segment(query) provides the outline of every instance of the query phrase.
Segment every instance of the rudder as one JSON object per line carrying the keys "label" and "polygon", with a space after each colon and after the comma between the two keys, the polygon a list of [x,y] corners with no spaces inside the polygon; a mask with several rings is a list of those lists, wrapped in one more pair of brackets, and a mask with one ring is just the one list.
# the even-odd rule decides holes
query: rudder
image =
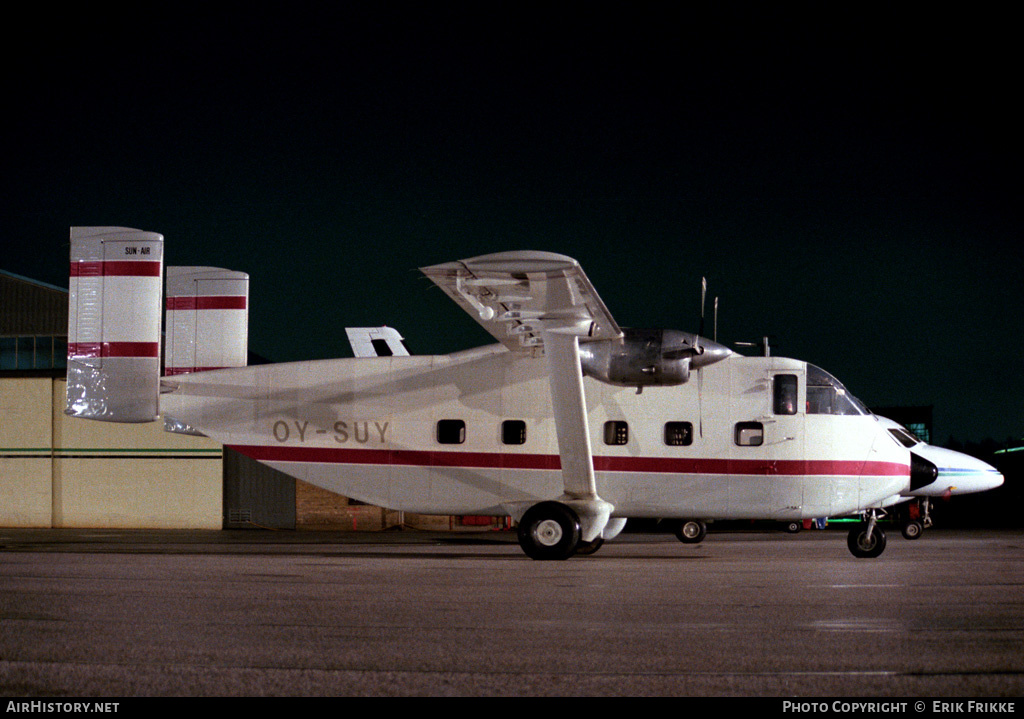
{"label": "rudder", "polygon": [[159,413],[160,346],[162,318],[163,236],[157,233],[118,227],[72,227],[71,232],[67,389],[66,415],[115,422],[153,422]]}
{"label": "rudder", "polygon": [[246,273],[211,267],[178,267],[170,266],[166,268],[167,280],[167,334],[166,339],[165,376],[232,367],[243,367],[247,365],[248,343],[247,337],[249,277]]}

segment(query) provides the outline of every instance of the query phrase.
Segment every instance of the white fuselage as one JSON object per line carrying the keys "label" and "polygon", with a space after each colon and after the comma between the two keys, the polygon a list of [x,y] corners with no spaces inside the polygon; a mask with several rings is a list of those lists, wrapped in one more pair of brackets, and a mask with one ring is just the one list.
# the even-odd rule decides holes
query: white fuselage
{"label": "white fuselage", "polygon": [[[348,497],[387,508],[431,514],[514,514],[514,507],[560,497],[564,492],[546,363],[496,345],[450,355],[325,360],[221,370],[166,378],[177,389],[161,396],[161,413],[280,471]],[[807,414],[806,363],[790,359],[734,356],[695,372],[687,384],[643,390],[585,380],[586,405],[599,495],[614,506],[613,516],[721,519],[796,519],[849,514],[907,490],[909,479],[909,452],[892,438],[871,414]],[[795,375],[799,380],[796,414],[774,414],[772,385],[775,374]]]}

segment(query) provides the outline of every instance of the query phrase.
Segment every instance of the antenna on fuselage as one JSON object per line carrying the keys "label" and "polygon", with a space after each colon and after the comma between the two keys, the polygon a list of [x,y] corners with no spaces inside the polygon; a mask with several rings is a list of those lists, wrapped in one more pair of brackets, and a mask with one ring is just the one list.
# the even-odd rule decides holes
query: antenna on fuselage
{"label": "antenna on fuselage", "polygon": [[760,342],[735,342],[735,346],[750,347],[759,347],[763,356],[767,357],[771,356],[770,353],[769,336],[763,336]]}
{"label": "antenna on fuselage", "polygon": [[[699,356],[700,353],[699,342],[704,330],[705,316],[705,306],[707,287],[707,282],[706,277],[702,277],[701,296],[701,307],[699,328],[694,340],[694,349]],[[699,437],[703,438],[703,425],[702,396],[703,374],[700,367],[697,368],[698,400],[698,427]],[[715,332],[717,336],[717,299],[716,297]]]}
{"label": "antenna on fuselage", "polygon": [[702,277],[701,289],[700,320],[698,335],[701,336],[704,330],[705,314],[705,307],[707,287],[707,282],[706,277]]}
{"label": "antenna on fuselage", "polygon": [[717,344],[718,339],[717,335],[718,319],[718,299],[717,295],[714,300],[713,320],[714,324],[713,333],[713,339]]}

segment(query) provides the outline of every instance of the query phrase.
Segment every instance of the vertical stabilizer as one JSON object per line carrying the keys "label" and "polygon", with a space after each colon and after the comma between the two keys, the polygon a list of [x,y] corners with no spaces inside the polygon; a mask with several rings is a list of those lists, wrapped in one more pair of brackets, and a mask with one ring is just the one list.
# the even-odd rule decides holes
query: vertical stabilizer
{"label": "vertical stabilizer", "polygon": [[248,342],[247,337],[249,276],[245,273],[210,267],[171,267],[167,267],[167,315],[165,376],[247,365]]}
{"label": "vertical stabilizer", "polygon": [[71,234],[69,301],[67,415],[114,422],[144,422],[156,420],[158,413],[163,270],[163,238],[161,234],[120,227],[72,227]]}

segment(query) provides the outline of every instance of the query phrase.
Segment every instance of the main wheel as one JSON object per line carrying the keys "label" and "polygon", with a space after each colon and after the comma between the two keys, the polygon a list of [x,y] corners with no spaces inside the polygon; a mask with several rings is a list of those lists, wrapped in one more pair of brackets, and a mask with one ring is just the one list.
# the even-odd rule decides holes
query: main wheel
{"label": "main wheel", "polygon": [[924,530],[924,527],[921,521],[917,520],[909,520],[901,527],[901,532],[904,538],[911,540],[917,539],[921,537]]}
{"label": "main wheel", "polygon": [[799,533],[802,529],[802,522],[794,521],[787,522],[785,526],[785,531],[788,533]]}
{"label": "main wheel", "polygon": [[676,536],[682,543],[693,544],[700,543],[705,538],[707,531],[707,526],[703,521],[697,520],[683,520],[678,523],[676,527]]}
{"label": "main wheel", "polygon": [[848,548],[855,557],[862,558],[875,558],[882,554],[886,545],[886,538],[884,533],[877,525],[872,532],[869,540],[867,536],[867,529],[865,525],[852,529],[848,536]]}
{"label": "main wheel", "polygon": [[595,554],[601,547],[605,541],[600,535],[590,542],[579,541],[575,551],[575,555],[580,556],[585,556]]}
{"label": "main wheel", "polygon": [[526,554],[535,560],[564,560],[574,555],[580,540],[580,524],[578,516],[569,506],[549,500],[530,507],[523,516],[519,523],[517,532],[520,545]]}

